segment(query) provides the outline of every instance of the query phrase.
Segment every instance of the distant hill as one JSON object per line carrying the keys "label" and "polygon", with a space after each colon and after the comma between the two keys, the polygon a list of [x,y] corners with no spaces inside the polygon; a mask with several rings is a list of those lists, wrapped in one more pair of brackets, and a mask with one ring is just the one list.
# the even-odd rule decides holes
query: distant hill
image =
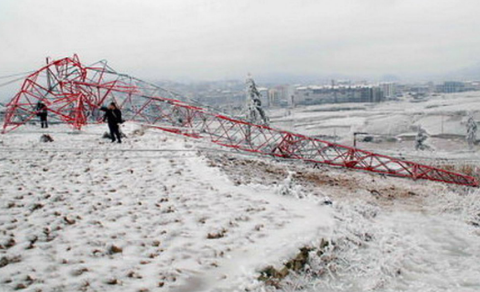
{"label": "distant hill", "polygon": [[444,79],[457,80],[480,80],[480,62],[477,63],[471,66],[455,71],[450,72],[446,74],[445,75]]}
{"label": "distant hill", "polygon": [[327,83],[329,84],[332,79],[337,80],[344,80],[359,81],[369,79],[364,76],[359,76],[342,74],[338,73],[324,74],[301,74],[279,73],[272,73],[268,74],[264,74],[256,75],[255,79],[257,82],[269,84],[292,84],[296,83],[305,84],[312,84]]}

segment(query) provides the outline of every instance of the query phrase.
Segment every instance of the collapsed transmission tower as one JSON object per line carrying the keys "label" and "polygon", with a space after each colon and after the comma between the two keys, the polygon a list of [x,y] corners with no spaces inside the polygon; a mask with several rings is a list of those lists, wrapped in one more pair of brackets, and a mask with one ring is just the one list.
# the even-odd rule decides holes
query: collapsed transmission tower
{"label": "collapsed transmission tower", "polygon": [[40,102],[46,105],[50,113],[50,117],[66,123],[77,129],[87,124],[102,122],[98,111],[100,106],[107,102],[113,101],[122,109],[125,119],[173,133],[195,138],[201,138],[216,144],[238,150],[301,161],[335,166],[406,178],[430,180],[469,186],[478,186],[478,182],[473,177],[449,171],[333,143],[310,137],[231,117],[193,102],[185,102],[180,95],[130,76],[116,72],[104,61],[88,66],[82,65],[75,54],[73,57],[48,62],[46,66],[31,74],[24,80],[20,90],[7,105],[2,133],[7,133],[32,120],[36,115],[36,106]]}

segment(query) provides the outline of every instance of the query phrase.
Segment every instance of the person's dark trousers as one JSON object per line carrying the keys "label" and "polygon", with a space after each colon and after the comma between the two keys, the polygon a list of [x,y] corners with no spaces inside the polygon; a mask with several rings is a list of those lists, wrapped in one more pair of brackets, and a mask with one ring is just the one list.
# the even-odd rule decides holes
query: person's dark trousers
{"label": "person's dark trousers", "polygon": [[118,124],[109,124],[109,128],[112,141],[112,142],[116,142],[114,141],[118,140],[118,143],[121,143],[121,138],[119,130],[119,128]]}
{"label": "person's dark trousers", "polygon": [[40,117],[41,123],[41,128],[48,128],[47,116],[46,118],[46,116],[42,116]]}

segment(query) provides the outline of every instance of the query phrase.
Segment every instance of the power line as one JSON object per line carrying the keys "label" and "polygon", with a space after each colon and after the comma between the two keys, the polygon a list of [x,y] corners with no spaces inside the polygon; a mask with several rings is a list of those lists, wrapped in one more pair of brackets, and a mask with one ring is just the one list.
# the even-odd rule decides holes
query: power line
{"label": "power line", "polygon": [[[189,156],[171,155],[166,156],[133,156],[129,157],[121,156],[112,156],[90,157],[61,157],[61,161],[70,160],[104,160],[106,159],[110,160],[141,159],[169,159],[173,158],[177,159],[182,158],[192,158],[198,156]],[[55,158],[47,157],[36,157],[32,158],[0,158],[0,162],[9,160],[20,161],[45,161],[43,160],[53,161]]]}
{"label": "power line", "polygon": [[195,152],[200,150],[188,149],[104,149],[82,148],[13,148],[1,147],[0,152],[42,152],[46,151],[51,152]]}
{"label": "power line", "polygon": [[27,72],[11,74],[9,75],[0,76],[0,79],[4,79],[12,77],[21,76],[23,76],[24,77],[33,73],[37,71],[27,71]]}
{"label": "power line", "polygon": [[24,78],[25,77],[21,77],[16,79],[0,84],[0,87],[2,87],[16,82],[20,80],[23,80]]}

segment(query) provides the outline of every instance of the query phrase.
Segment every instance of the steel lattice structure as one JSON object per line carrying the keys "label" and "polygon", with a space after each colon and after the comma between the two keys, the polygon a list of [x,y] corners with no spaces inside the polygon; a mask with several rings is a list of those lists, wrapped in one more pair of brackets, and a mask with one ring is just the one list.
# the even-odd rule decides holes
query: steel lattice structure
{"label": "steel lattice structure", "polygon": [[73,57],[48,62],[48,64],[25,79],[20,90],[8,104],[2,133],[8,132],[35,118],[36,112],[35,107],[38,102],[46,103],[50,116],[79,129],[86,124],[100,122],[99,107],[107,102],[114,101],[120,106],[126,119],[173,133],[195,138],[202,138],[219,145],[239,150],[277,157],[292,159],[353,169],[412,179],[423,179],[469,186],[478,186],[478,182],[473,177],[433,167],[370,152],[262,125],[253,124],[241,119],[228,116],[217,111],[186,100],[177,94],[127,75],[118,73],[108,66],[104,60],[90,66],[85,66],[80,63],[78,58],[75,54]]}

